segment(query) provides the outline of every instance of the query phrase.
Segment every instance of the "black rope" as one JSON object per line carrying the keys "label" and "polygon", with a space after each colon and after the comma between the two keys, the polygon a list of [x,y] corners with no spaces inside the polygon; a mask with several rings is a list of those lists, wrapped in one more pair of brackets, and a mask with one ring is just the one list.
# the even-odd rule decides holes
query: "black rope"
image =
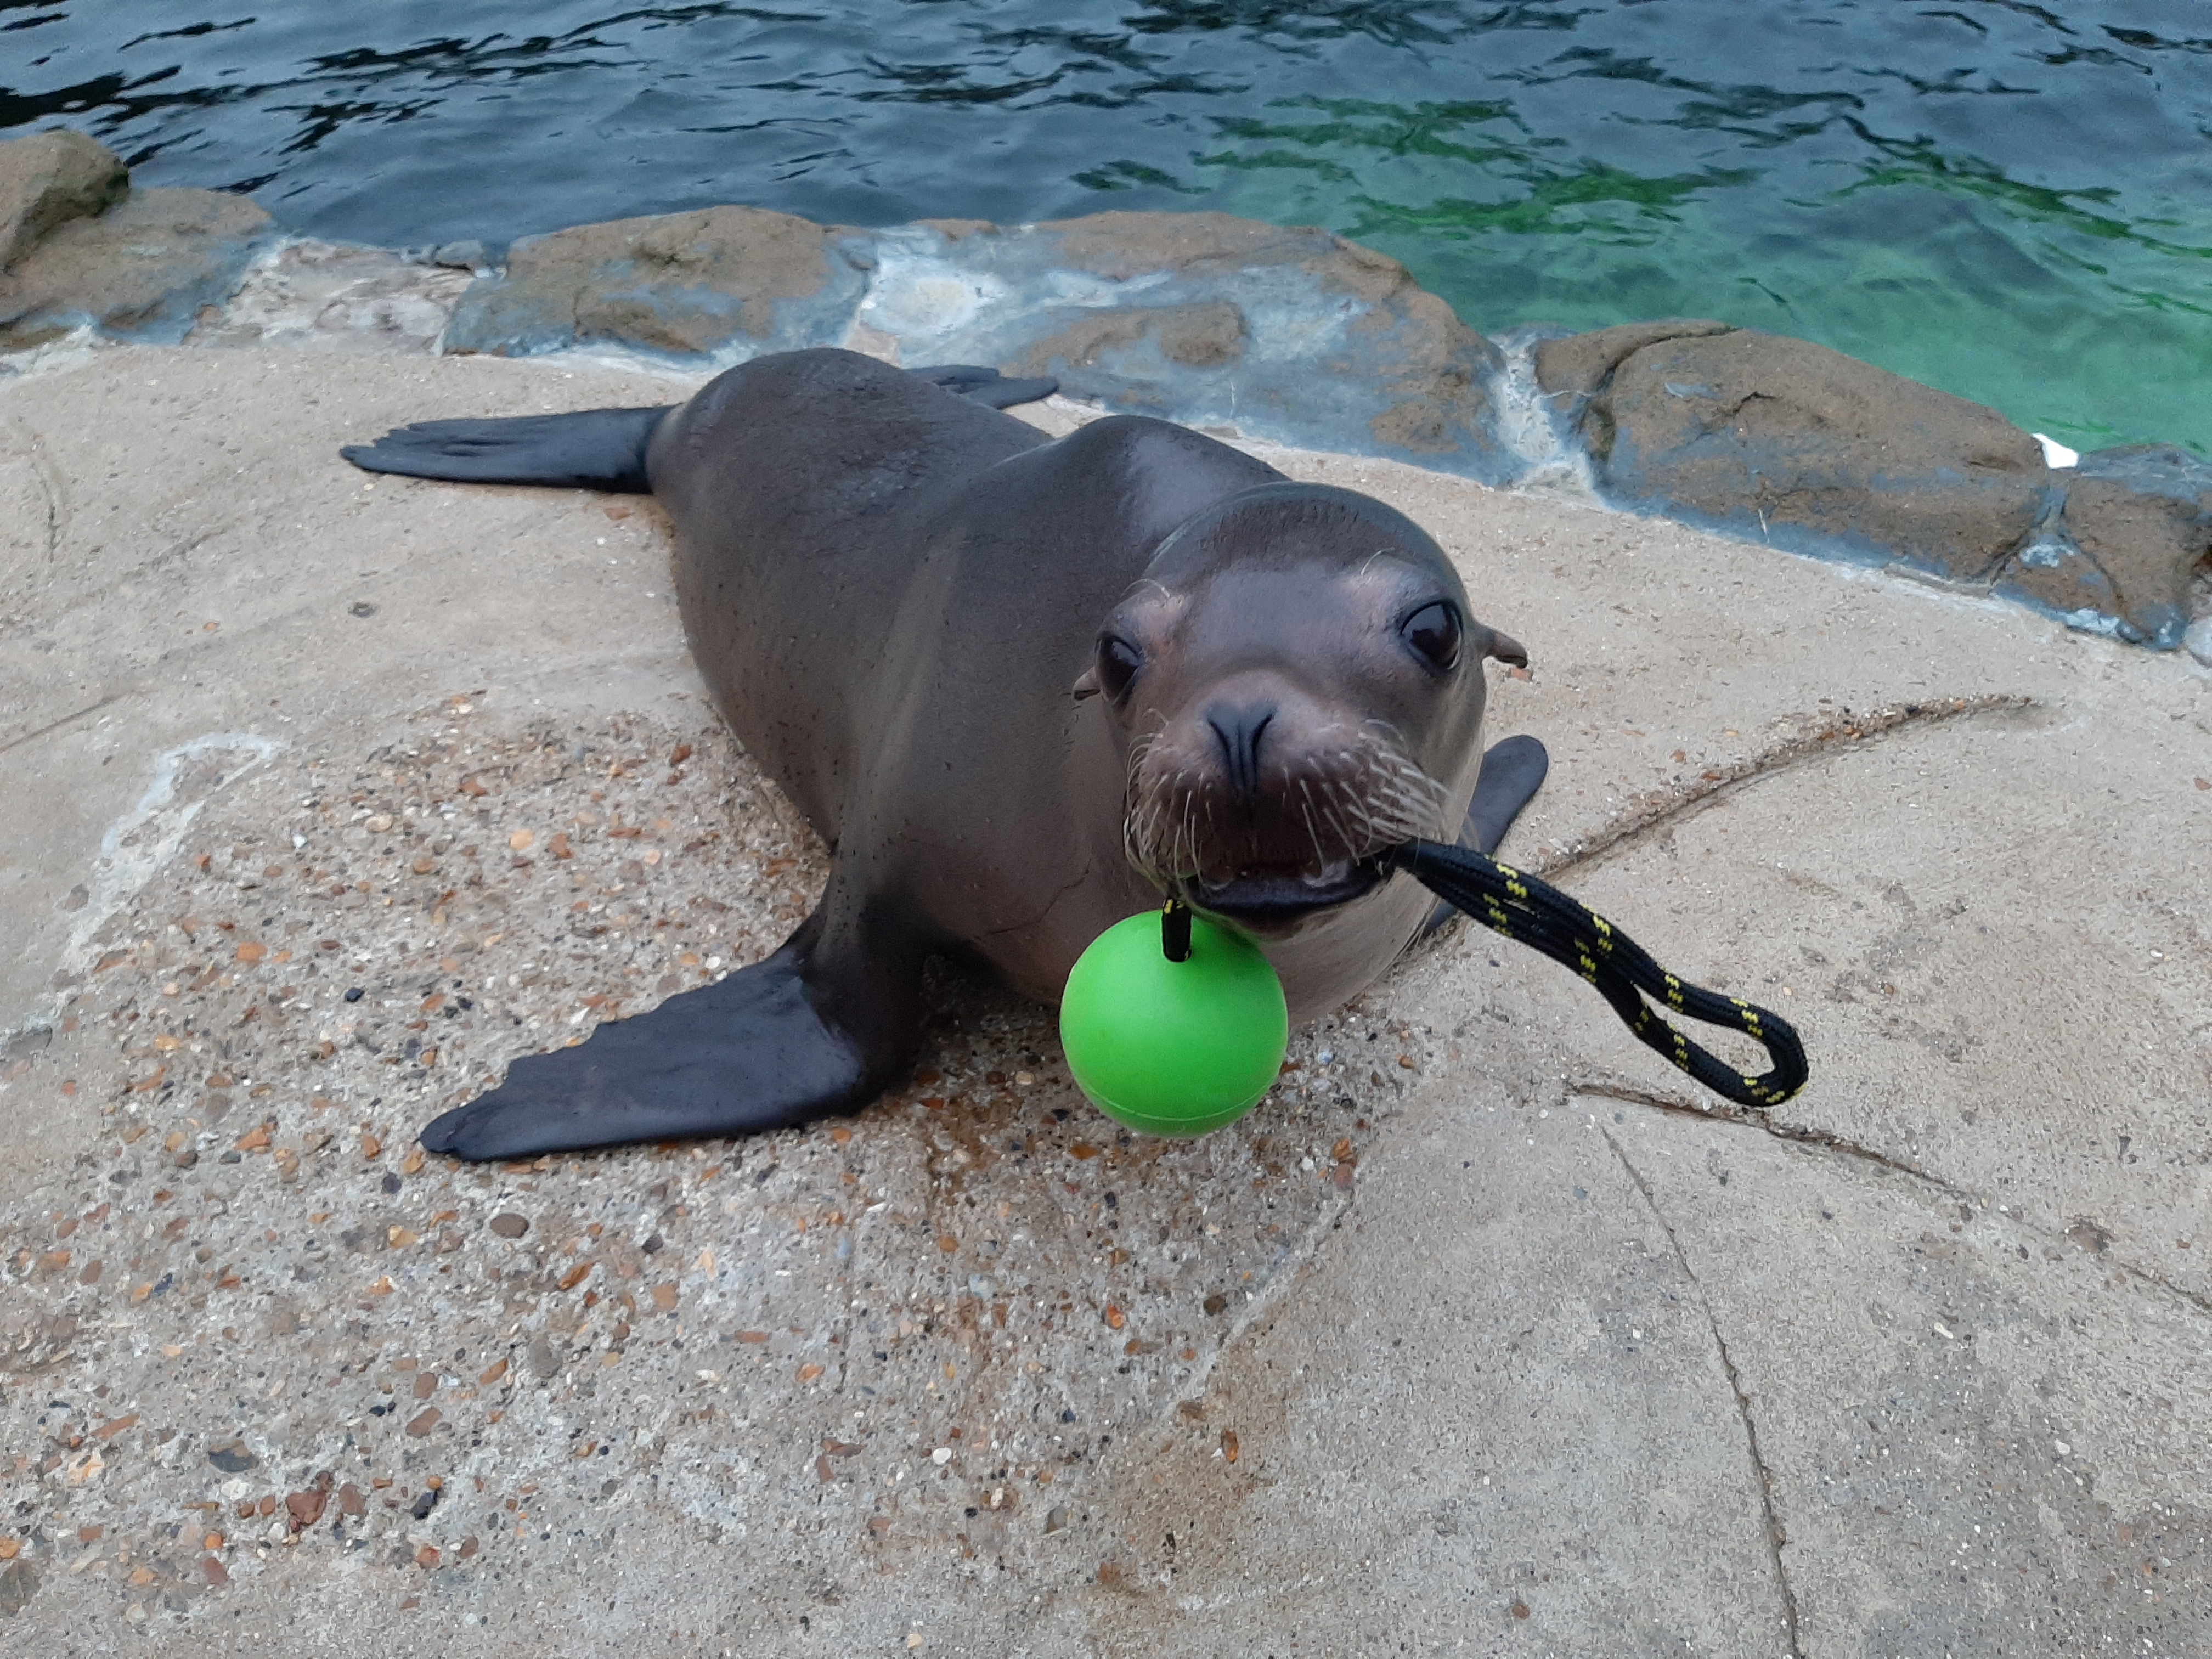
{"label": "black rope", "polygon": [[[1800,1039],[1788,1021],[1741,998],[1725,997],[1680,980],[1605,920],[1559,889],[1474,850],[1418,839],[1386,851],[1381,860],[1385,868],[1405,869],[1450,904],[1501,934],[1524,943],[1580,974],[1600,991],[1638,1038],[1703,1085],[1738,1105],[1763,1109],[1786,1101],[1805,1085],[1809,1070]],[[1684,1035],[1639,994],[1646,994],[1689,1018],[1743,1030],[1766,1048],[1775,1067],[1763,1077],[1743,1075]]]}

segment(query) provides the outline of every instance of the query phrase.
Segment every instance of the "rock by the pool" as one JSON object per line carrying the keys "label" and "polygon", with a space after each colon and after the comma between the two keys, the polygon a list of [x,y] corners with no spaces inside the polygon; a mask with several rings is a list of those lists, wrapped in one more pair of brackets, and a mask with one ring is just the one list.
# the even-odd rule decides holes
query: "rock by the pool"
{"label": "rock by the pool", "polygon": [[2192,574],[2212,554],[2212,465],[2173,445],[2118,447],[2085,455],[2066,477],[2066,495],[2059,522],[2064,538],[2045,549],[2032,548],[2004,572],[1998,586],[2063,615],[2088,611],[2113,619],[2122,635],[2164,650],[2179,647],[2189,625]]}
{"label": "rock by the pool", "polygon": [[241,195],[197,189],[135,189],[97,217],[72,219],[50,232],[0,278],[0,349],[24,349],[88,324],[111,336],[150,343],[181,342],[204,310],[221,307],[237,289],[250,262],[275,237],[274,223],[265,211]]}
{"label": "rock by the pool", "polygon": [[829,228],[763,210],[720,209],[581,227],[515,244],[504,272],[480,277],[464,297],[445,335],[446,350],[518,356],[599,344],[723,362],[806,345],[851,344],[910,364],[975,362],[1020,376],[1055,376],[1072,396],[1283,442],[1389,456],[1497,483],[1511,479],[1520,465],[1498,438],[1491,392],[1503,358],[1395,261],[1318,229],[1287,229],[1216,214],[1113,214],[1019,228],[945,220],[873,232]]}
{"label": "rock by the pool", "polygon": [[1992,410],[1808,342],[1744,329],[1645,345],[1623,358],[1583,411],[1581,422],[1601,491],[1611,502],[1812,553],[1878,563],[1900,560],[1955,580],[1987,580],[2007,555],[2026,544],[2044,509],[2050,476],[2036,440]]}
{"label": "rock by the pool", "polygon": [[1712,319],[1670,319],[1620,325],[1589,332],[1543,340],[1534,348],[1534,362],[1536,380],[1559,412],[1578,416],[1583,402],[1603,388],[1623,361],[1644,348],[1673,339],[1705,337],[1734,332],[1733,325]]}
{"label": "rock by the pool", "polygon": [[863,290],[866,276],[848,248],[866,259],[865,233],[846,233],[777,211],[730,206],[591,224],[516,242],[502,274],[482,276],[463,297],[446,333],[447,351],[519,356],[581,346],[613,345],[677,357],[745,356],[835,342],[842,337]]}
{"label": "rock by the pool", "polygon": [[106,148],[84,135],[64,130],[40,133],[0,143],[0,271],[10,266],[50,234],[70,220],[98,216],[118,200],[128,191],[128,173],[122,161]]}
{"label": "rock by the pool", "polygon": [[1532,421],[1503,352],[1391,258],[1318,228],[1284,228],[1215,213],[1113,213],[1019,227],[949,219],[864,231],[737,205],[586,225],[514,243],[501,267],[481,242],[458,242],[411,256],[297,240],[282,246],[270,216],[240,195],[203,190],[131,190],[121,161],[88,137],[59,131],[0,143],[0,353],[26,350],[88,325],[113,338],[220,346],[283,337],[345,349],[520,356],[599,346],[650,353],[705,369],[783,349],[842,344],[907,364],[986,363],[1015,377],[1052,376],[1075,398],[1287,446],[1391,459],[1492,484],[1586,476],[1605,503],[1820,557],[1911,565],[2134,642],[2212,655],[2212,618],[2191,619],[2198,574],[2212,558],[2212,465],[2172,445],[2110,448],[2054,473],[2034,438],[1993,411],[1810,343],[1704,319],[1666,319],[1574,334],[1540,323],[1506,336],[1516,365],[1527,353],[1544,413]]}

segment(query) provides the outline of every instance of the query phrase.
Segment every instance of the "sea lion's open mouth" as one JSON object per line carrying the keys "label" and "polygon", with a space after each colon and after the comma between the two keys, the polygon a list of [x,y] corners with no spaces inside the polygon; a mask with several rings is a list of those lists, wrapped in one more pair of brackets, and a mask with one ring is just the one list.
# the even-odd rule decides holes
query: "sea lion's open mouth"
{"label": "sea lion's open mouth", "polygon": [[1316,872],[1256,867],[1242,871],[1220,884],[1201,879],[1189,884],[1188,899],[1194,907],[1240,923],[1260,927],[1281,927],[1319,911],[1360,899],[1382,884],[1385,875],[1375,860],[1332,861]]}

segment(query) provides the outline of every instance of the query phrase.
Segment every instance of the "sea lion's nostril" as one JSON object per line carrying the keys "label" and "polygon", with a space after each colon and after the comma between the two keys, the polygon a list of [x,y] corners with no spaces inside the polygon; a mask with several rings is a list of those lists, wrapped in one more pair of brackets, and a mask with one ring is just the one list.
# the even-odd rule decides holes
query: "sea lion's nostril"
{"label": "sea lion's nostril", "polygon": [[1236,705],[1221,702],[1206,708],[1204,717],[1218,742],[1231,787],[1239,805],[1249,809],[1257,795],[1259,779],[1259,751],[1265,734],[1277,712],[1276,705],[1270,703]]}

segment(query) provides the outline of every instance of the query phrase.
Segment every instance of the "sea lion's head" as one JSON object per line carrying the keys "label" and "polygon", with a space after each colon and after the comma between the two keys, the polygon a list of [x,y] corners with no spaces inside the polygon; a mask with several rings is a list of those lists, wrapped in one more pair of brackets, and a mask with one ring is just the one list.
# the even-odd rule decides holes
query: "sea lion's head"
{"label": "sea lion's head", "polygon": [[1182,524],[1161,545],[1140,580],[1104,622],[1077,695],[1102,696],[1127,762],[1123,839],[1132,863],[1162,890],[1264,937],[1284,938],[1382,885],[1378,854],[1412,837],[1454,840],[1474,786],[1486,696],[1482,659],[1527,661],[1520,645],[1474,620],[1461,579],[1435,542],[1405,516],[1370,497],[1326,486],[1275,483],[1235,494]]}

